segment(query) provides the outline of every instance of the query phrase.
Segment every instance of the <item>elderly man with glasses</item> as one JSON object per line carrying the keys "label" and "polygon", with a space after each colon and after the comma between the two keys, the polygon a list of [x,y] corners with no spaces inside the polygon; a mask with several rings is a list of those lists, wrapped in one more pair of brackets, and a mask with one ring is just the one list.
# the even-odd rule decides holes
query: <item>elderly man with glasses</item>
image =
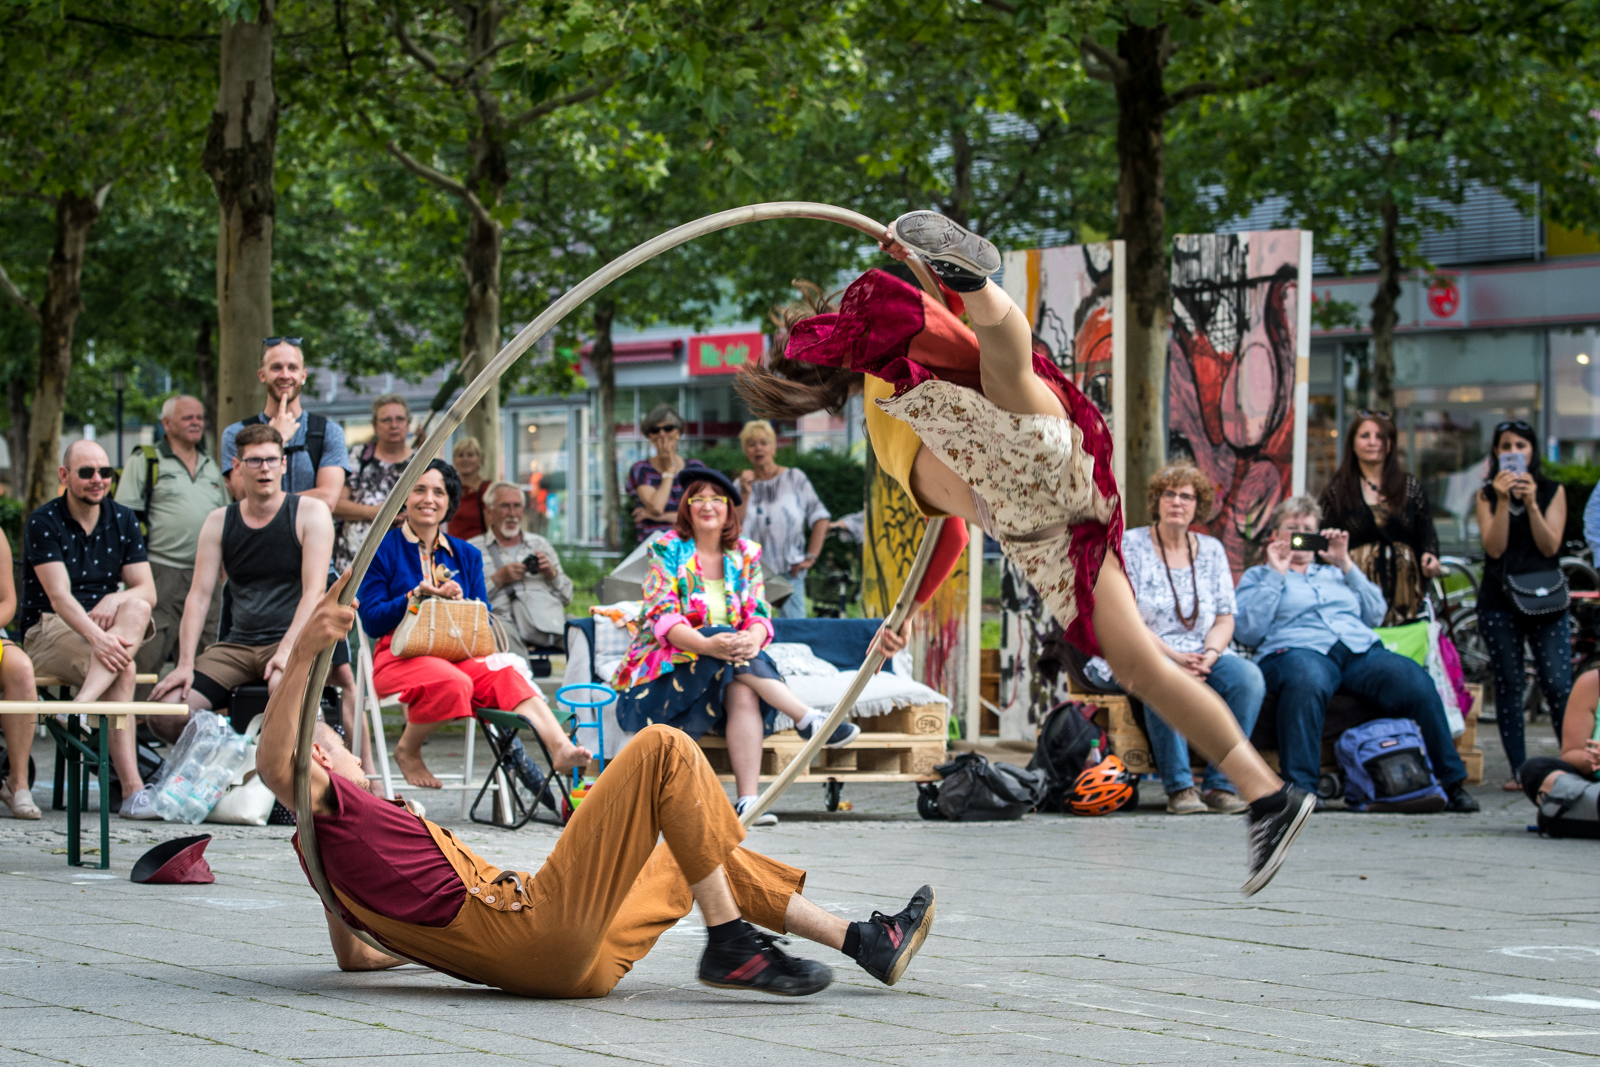
{"label": "elderly man with glasses", "polygon": [[[67,447],[58,474],[65,492],[32,512],[25,523],[23,540],[24,594],[22,619],[23,645],[38,676],[54,676],[77,689],[77,702],[132,700],[136,677],[135,653],[150,634],[151,612],[158,595],[134,511],[107,499],[115,473],[103,448],[92,440],[78,440]],[[111,757],[125,798],[130,798],[144,786],[137,766],[135,732],[132,725],[111,731]]]}
{"label": "elderly man with glasses", "polygon": [[563,571],[555,549],[546,538],[524,531],[525,502],[521,487],[502,480],[491,485],[485,497],[489,531],[468,542],[483,552],[490,596],[490,608],[525,645],[535,649],[562,647],[566,605],[573,599],[573,581]]}

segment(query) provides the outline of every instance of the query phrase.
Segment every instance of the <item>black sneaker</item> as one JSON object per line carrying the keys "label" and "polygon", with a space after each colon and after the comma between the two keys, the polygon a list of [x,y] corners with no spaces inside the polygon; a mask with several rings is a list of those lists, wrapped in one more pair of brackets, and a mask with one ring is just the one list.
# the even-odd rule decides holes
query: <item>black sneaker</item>
{"label": "black sneaker", "polygon": [[[823,747],[830,749],[844,747],[848,745],[857,738],[861,731],[859,725],[846,720],[837,727],[824,743]],[[809,741],[814,731],[814,726],[810,725],[801,726],[797,725],[794,730],[803,739]]]}
{"label": "black sneaker", "polygon": [[931,928],[935,911],[935,894],[931,886],[925,885],[915,892],[905,909],[891,917],[875,911],[867,922],[858,924],[861,939],[857,963],[871,975],[889,986],[894,985],[918,951]]}
{"label": "black sneaker", "polygon": [[913,211],[900,216],[890,225],[897,242],[920,257],[950,289],[959,292],[971,292],[982,288],[989,277],[1001,269],[1001,255],[992,243],[935,211]]}
{"label": "black sneaker", "polygon": [[761,932],[748,925],[744,934],[736,940],[722,945],[708,945],[699,963],[698,978],[702,984],[718,988],[753,990],[780,996],[807,996],[824,990],[831,984],[833,973],[830,967],[814,961],[789,955],[777,946],[789,944],[787,939]]}
{"label": "black sneaker", "polygon": [[1242,895],[1249,898],[1270,882],[1281,865],[1290,847],[1315,807],[1315,796],[1287,782],[1278,792],[1253,802],[1246,816],[1249,877],[1241,889]]}
{"label": "black sneaker", "polygon": [[1465,813],[1475,813],[1481,810],[1479,801],[1467,791],[1465,781],[1446,786],[1447,801],[1445,810],[1450,812]]}

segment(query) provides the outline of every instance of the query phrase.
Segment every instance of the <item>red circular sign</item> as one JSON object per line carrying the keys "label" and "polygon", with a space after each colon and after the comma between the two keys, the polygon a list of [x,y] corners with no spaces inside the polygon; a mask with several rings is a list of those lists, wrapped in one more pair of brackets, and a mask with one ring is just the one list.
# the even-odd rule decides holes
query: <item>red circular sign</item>
{"label": "red circular sign", "polygon": [[1438,279],[1430,284],[1427,298],[1430,309],[1437,318],[1451,318],[1460,307],[1460,292],[1454,279]]}

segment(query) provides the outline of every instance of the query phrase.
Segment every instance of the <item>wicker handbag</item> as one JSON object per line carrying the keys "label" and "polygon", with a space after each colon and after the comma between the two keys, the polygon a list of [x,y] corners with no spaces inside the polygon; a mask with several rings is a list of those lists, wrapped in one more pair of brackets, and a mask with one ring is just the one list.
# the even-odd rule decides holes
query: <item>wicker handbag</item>
{"label": "wicker handbag", "polygon": [[499,650],[488,606],[480,601],[426,597],[410,608],[394,632],[390,650],[398,658],[434,656],[453,662],[488,656]]}

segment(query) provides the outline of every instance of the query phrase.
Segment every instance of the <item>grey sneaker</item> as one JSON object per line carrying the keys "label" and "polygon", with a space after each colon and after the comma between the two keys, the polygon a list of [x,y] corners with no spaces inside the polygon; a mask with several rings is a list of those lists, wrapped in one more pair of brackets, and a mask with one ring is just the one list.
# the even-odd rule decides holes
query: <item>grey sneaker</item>
{"label": "grey sneaker", "polygon": [[1226,790],[1216,789],[1205,792],[1202,797],[1206,808],[1213,813],[1228,814],[1238,814],[1247,810],[1249,805],[1236,794]]}
{"label": "grey sneaker", "polygon": [[1198,790],[1193,786],[1179,790],[1168,795],[1166,809],[1169,814],[1183,815],[1204,813],[1209,810],[1206,803],[1201,800]]}
{"label": "grey sneaker", "polygon": [[119,813],[122,818],[144,820],[150,820],[160,818],[153,806],[154,790],[151,785],[147,784],[125,799]]}
{"label": "grey sneaker", "polygon": [[951,289],[958,292],[971,292],[982,288],[990,276],[1001,269],[1002,261],[997,248],[990,242],[935,211],[913,211],[900,216],[891,225],[891,231],[900,244],[926,262],[936,275]]}

